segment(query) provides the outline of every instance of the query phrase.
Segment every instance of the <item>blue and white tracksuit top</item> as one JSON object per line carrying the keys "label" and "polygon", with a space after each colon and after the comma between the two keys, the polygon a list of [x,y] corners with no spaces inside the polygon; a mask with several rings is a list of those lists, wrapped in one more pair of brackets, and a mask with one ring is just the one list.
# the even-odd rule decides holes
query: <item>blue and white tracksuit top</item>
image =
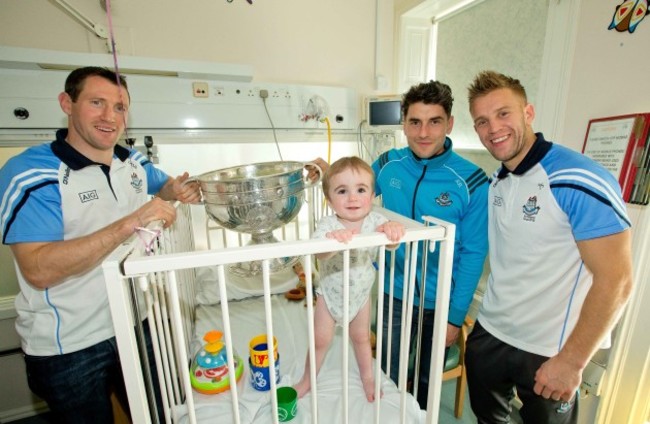
{"label": "blue and white tracksuit top", "polygon": [[[168,180],[168,175],[157,169],[139,152],[116,146],[111,166],[95,163],[79,153],[66,142],[67,130],[58,130],[55,142],[35,146],[10,159],[0,171],[0,221],[3,244],[34,242],[53,242],[77,238],[92,233],[129,214],[149,200],[148,194],[156,194]],[[16,329],[22,340],[22,348],[28,355],[47,356],[73,352],[92,346],[113,336],[114,332],[101,265],[85,273],[69,277],[59,284],[46,289],[37,289],[25,279],[16,265],[16,270],[21,291],[16,297],[15,304],[17,312]]]}
{"label": "blue and white tracksuit top", "polygon": [[[488,178],[482,169],[453,152],[451,139],[447,138],[445,142],[445,151],[440,155],[427,159],[418,159],[408,147],[390,150],[382,154],[372,165],[376,178],[376,194],[381,197],[384,207],[419,222],[423,222],[422,216],[428,215],[456,224],[456,233],[448,323],[458,326],[462,325],[470,305],[483,268],[488,248],[487,231],[487,208]],[[437,248],[434,253],[427,256],[427,264],[425,298],[425,309],[435,309],[439,253]],[[405,247],[403,243],[396,252],[394,297],[401,299],[403,291]],[[423,288],[421,280],[421,261],[418,260],[416,279],[415,305],[419,305],[420,294]],[[389,267],[387,263],[384,292],[389,294]]]}
{"label": "blue and white tracksuit top", "polygon": [[[490,267],[491,271],[478,318],[482,326],[495,337],[508,344],[524,351],[547,357],[555,356],[564,344],[576,325],[584,300],[591,286],[593,276],[583,263],[576,242],[607,236],[624,231],[630,226],[619,185],[612,173],[596,162],[568,148],[546,141],[541,133],[536,133],[537,139],[524,159],[511,173],[503,166],[496,172],[490,184],[488,208],[489,218]],[[608,339],[602,347],[607,347]]]}

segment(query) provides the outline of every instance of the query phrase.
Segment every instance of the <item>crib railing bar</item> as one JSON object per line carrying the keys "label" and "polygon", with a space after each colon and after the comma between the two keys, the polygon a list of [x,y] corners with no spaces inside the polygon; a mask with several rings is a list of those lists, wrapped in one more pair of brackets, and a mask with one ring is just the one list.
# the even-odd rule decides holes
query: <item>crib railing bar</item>
{"label": "crib railing bar", "polygon": [[342,364],[343,399],[343,423],[348,424],[349,420],[349,349],[349,302],[350,268],[349,264],[350,258],[350,250],[343,250],[343,325]]}
{"label": "crib railing bar", "polygon": [[[447,323],[450,297],[455,235],[455,225],[449,224],[447,228],[447,237],[439,242],[440,253],[438,263],[438,272],[433,337],[431,355],[431,363],[429,379],[429,390],[427,400],[427,424],[437,423],[439,415],[443,368],[442,363],[444,356]],[[439,225],[442,221],[425,215],[424,222]],[[434,358],[439,359],[434,362]]]}
{"label": "crib railing bar", "polygon": [[[226,352],[228,367],[229,382],[234,422],[233,424],[241,424],[237,386],[236,368],[234,360],[234,344],[232,338],[232,330],[229,309],[229,302],[221,302],[223,330],[224,328],[225,343],[227,348]],[[222,265],[217,267],[219,292],[222,299],[226,299],[226,287],[225,266]]]}
{"label": "crib railing bar", "polygon": [[[185,295],[180,297],[179,302],[179,307],[184,318],[183,323],[186,336],[187,335],[193,334],[193,325],[195,321],[195,311],[192,306],[196,297],[195,289],[193,281],[184,281],[184,279],[195,278],[194,269],[178,270],[176,273],[178,281],[177,289],[179,290],[179,293],[185,293]],[[172,363],[177,364],[177,367],[173,369],[176,387],[180,394],[179,399],[179,404],[183,403],[186,396],[188,395],[179,381],[177,374],[187,372],[187,364],[182,363],[177,360],[178,354],[177,349],[183,349],[183,346],[176,346],[175,350],[170,347],[170,355]],[[186,342],[184,347],[186,352],[190,352],[192,347],[190,337],[185,337]],[[173,335],[175,329],[170,326],[168,327]],[[171,342],[172,338],[169,334],[166,339]],[[166,289],[164,294],[167,294]]]}
{"label": "crib railing bar", "polygon": [[414,291],[411,286],[410,269],[408,259],[410,256],[410,244],[405,244],[404,270],[402,288],[402,305],[400,329],[400,342],[399,358],[398,381],[398,387],[401,393],[405,393],[407,389],[408,363],[408,349],[401,348],[404,346],[410,346],[410,312],[409,307],[411,303],[409,295]]}
{"label": "crib railing bar", "polygon": [[133,251],[133,246],[122,245],[102,265],[105,280],[109,282],[107,291],[109,300],[109,305],[113,319],[116,338],[119,347],[118,352],[122,368],[123,377],[127,388],[127,395],[131,417],[134,422],[146,424],[151,423],[147,400],[145,387],[135,335],[133,331],[134,321],[129,293],[129,279],[122,277],[120,270],[120,262]]}
{"label": "crib railing bar", "polygon": [[[303,266],[305,273],[306,294],[308,325],[308,338],[310,347],[315,346],[314,321],[314,304],[312,272],[312,256],[303,256]],[[308,353],[310,364],[311,400],[312,420],[313,424],[318,424],[318,405],[317,401],[318,395],[318,390],[316,382],[316,370],[315,349],[308,348]]]}
{"label": "crib railing bar", "polygon": [[167,380],[172,388],[172,393],[169,393],[168,396],[174,396],[173,401],[174,405],[181,403],[182,399],[178,382],[177,368],[173,366],[176,362],[174,358],[174,346],[169,327],[170,325],[163,278],[164,273],[156,273],[154,276],[154,300],[157,307],[156,321],[159,337],[154,338],[154,340],[160,340],[165,353],[163,356],[163,366],[165,369],[165,374],[168,378]]}
{"label": "crib railing bar", "polygon": [[406,423],[407,377],[408,372],[409,352],[408,346],[410,346],[413,312],[413,308],[417,268],[417,255],[412,252],[417,252],[418,242],[414,241],[406,245],[406,251],[404,269],[404,275],[408,277],[408,284],[405,284],[405,295],[402,299],[407,299],[406,304],[402,300],[402,319],[400,353],[399,382],[399,387],[404,389],[400,391],[401,400],[401,405],[400,414],[402,423]]}
{"label": "crib railing bar", "polygon": [[286,224],[281,226],[280,230],[281,236],[281,240],[287,240],[287,226],[289,223]]}
{"label": "crib railing bar", "polygon": [[[141,257],[132,257],[123,264],[125,275],[134,275],[171,269],[186,269],[192,267],[201,267],[242,262],[240,258],[244,257],[251,261],[276,258],[278,249],[274,244],[258,244],[256,245],[206,251],[200,251]],[[282,256],[296,256],[326,252],[336,252],[348,249],[360,249],[382,245],[391,244],[384,234],[363,234],[357,236],[346,244],[330,239],[308,240],[282,242]],[[406,242],[419,240],[424,238],[433,239],[444,237],[445,229],[438,227],[422,227],[415,229],[407,229],[401,241]]]}
{"label": "crib railing bar", "polygon": [[[194,269],[188,269],[186,270],[179,270],[177,273],[177,278],[179,282],[179,291],[182,301],[180,305],[182,315],[189,318],[184,320],[185,332],[187,334],[192,334],[194,318],[193,300],[196,296],[195,289],[193,282],[195,280]],[[191,341],[187,338],[185,348],[189,351],[191,347]]]}
{"label": "crib railing bar", "polygon": [[[375,424],[380,424],[380,414],[381,396],[382,366],[383,332],[383,313],[385,273],[385,260],[381,260],[385,257],[385,247],[381,246],[378,254],[377,287],[377,313],[375,322],[376,334],[375,357],[375,406],[374,404],[375,415],[374,420]],[[394,250],[391,255],[394,261]],[[392,285],[390,288],[392,295]],[[388,333],[390,334],[390,325]],[[390,341],[387,345],[390,346]]]}
{"label": "crib railing bar", "polygon": [[[391,374],[391,356],[392,336],[393,309],[394,301],[394,272],[396,256],[394,250],[391,254],[391,265],[389,277],[389,298],[387,327],[388,331],[387,333],[386,364],[386,373],[389,377]],[[383,331],[383,321],[378,319],[377,321],[381,326]],[[378,293],[378,297],[383,297],[383,291]],[[381,353],[384,350],[377,350]],[[383,290],[383,286],[379,288]]]}
{"label": "crib railing bar", "polygon": [[[241,424],[237,386],[236,368],[234,360],[234,344],[232,338],[232,332],[230,319],[229,306],[227,301],[225,302],[220,302],[221,306],[227,359],[229,380],[234,424]],[[221,264],[217,269],[219,292],[222,299],[227,298],[225,271],[225,267]]]}
{"label": "crib railing bar", "polygon": [[[414,375],[419,377],[420,373],[422,336],[424,316],[424,312],[427,282],[427,273],[428,241],[424,241],[422,247],[421,271],[420,282],[419,308],[418,311],[418,321],[416,340],[416,354],[414,368]],[[419,378],[414,378],[413,385],[413,396],[417,399],[419,388]]]}
{"label": "crib railing bar", "polygon": [[[154,424],[161,424],[157,413],[151,415],[151,411],[157,411],[156,398],[154,394],[154,384],[159,383],[153,381],[153,377],[151,372],[150,361],[153,359],[149,357],[144,330],[143,320],[147,315],[143,315],[140,307],[144,306],[140,304],[138,294],[138,285],[135,284],[135,280],[131,278],[130,282],[132,306],[135,319],[135,332],[139,350],[140,362],[142,365],[142,371],[144,378],[148,404],[151,418]],[[146,287],[147,283],[145,276],[144,280],[137,278],[138,282]],[[156,362],[156,369],[160,368]],[[153,339],[150,341],[153,343]]]}
{"label": "crib railing bar", "polygon": [[296,237],[294,238],[299,239],[300,239],[300,222],[298,218],[298,217],[295,218],[293,222],[294,226],[294,229]]}
{"label": "crib railing bar", "polygon": [[157,291],[155,283],[149,284],[149,278],[145,276],[138,277],[138,285],[141,289],[145,298],[147,322],[149,329],[158,378],[159,380],[151,383],[160,386],[163,411],[165,417],[166,423],[170,424],[170,401],[167,386],[169,382],[168,371],[168,364],[166,364],[166,354],[165,349],[161,350],[160,337],[162,337],[161,320],[161,312],[158,304]]}
{"label": "crib railing bar", "polygon": [[271,395],[271,405],[273,424],[279,424],[277,393],[276,370],[277,365],[274,353],[274,344],[273,323],[271,297],[270,278],[270,269],[269,260],[262,260],[262,276],[264,299],[266,322],[266,327],[267,347],[269,366],[269,375]]}
{"label": "crib railing bar", "polygon": [[[181,313],[179,305],[178,286],[177,287],[176,275],[173,270],[167,273],[167,279],[169,287],[171,302],[171,314],[172,326],[178,330],[174,332],[176,346],[185,346],[185,337]],[[190,424],[196,424],[196,414],[194,406],[194,400],[191,391],[191,383],[189,373],[185,372],[181,374],[181,381],[187,395],[186,400]],[[181,364],[189,364],[188,358],[186,350],[181,348],[178,352],[179,358]]]}

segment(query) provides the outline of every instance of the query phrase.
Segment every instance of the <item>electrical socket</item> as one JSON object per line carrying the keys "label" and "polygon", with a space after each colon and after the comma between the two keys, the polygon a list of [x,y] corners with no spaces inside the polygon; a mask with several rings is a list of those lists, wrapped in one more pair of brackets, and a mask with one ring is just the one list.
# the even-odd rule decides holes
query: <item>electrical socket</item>
{"label": "electrical socket", "polygon": [[265,99],[269,97],[269,93],[268,90],[262,89],[259,92],[259,96],[263,99]]}
{"label": "electrical socket", "polygon": [[192,84],[193,96],[196,97],[205,98],[209,97],[209,90],[208,83],[204,82],[193,82]]}

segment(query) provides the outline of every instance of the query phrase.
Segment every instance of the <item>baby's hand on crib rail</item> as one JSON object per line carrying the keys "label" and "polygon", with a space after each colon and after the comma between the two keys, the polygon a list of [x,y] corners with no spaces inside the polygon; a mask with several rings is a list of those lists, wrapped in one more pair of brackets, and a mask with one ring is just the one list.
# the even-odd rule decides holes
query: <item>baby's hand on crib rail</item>
{"label": "baby's hand on crib rail", "polygon": [[346,243],[352,239],[354,235],[359,234],[359,229],[339,229],[335,230],[326,233],[326,237],[330,239],[335,239],[340,242]]}
{"label": "baby's hand on crib rail", "polygon": [[[376,231],[384,233],[390,241],[394,242],[398,242],[403,236],[405,232],[404,226],[400,223],[393,221],[387,221],[377,227]],[[396,245],[386,246],[393,249]]]}

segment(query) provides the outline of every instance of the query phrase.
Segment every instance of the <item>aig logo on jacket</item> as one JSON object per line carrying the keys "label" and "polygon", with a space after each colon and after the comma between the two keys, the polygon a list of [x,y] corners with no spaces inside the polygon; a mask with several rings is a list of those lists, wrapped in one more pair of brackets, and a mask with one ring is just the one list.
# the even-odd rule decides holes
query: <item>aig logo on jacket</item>
{"label": "aig logo on jacket", "polygon": [[96,190],[93,190],[85,192],[79,193],[79,197],[82,203],[84,203],[98,199],[98,195]]}

